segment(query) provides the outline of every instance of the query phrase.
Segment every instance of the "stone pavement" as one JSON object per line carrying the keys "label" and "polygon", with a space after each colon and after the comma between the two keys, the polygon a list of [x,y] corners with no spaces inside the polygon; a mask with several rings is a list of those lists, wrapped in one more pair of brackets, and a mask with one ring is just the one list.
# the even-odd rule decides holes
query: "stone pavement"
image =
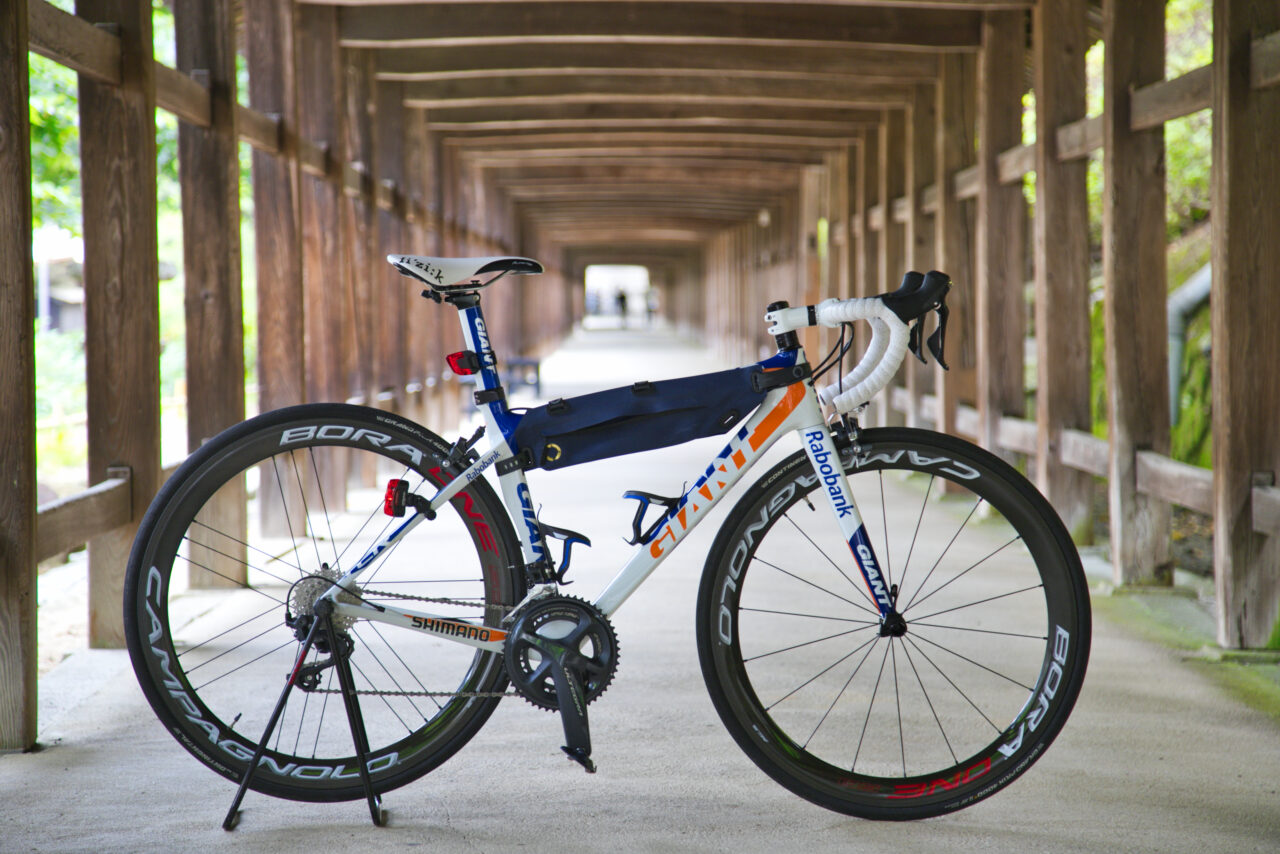
{"label": "stone pavement", "polygon": [[[618,678],[590,712],[598,775],[588,776],[561,756],[559,720],[514,699],[503,703],[486,728],[455,757],[424,779],[384,796],[391,825],[374,829],[362,802],[312,806],[247,794],[241,826],[231,834],[219,829],[235,787],[197,763],[159,726],[138,689],[124,651],[78,650],[42,678],[41,750],[0,757],[0,851],[392,851],[721,852],[725,851],[1270,852],[1280,850],[1280,711],[1273,685],[1241,664],[1210,662],[1195,651],[1208,640],[1205,610],[1196,600],[1178,596],[1109,596],[1101,579],[1095,586],[1095,628],[1089,673],[1075,713],[1046,756],[1012,787],[967,810],[940,819],[904,824],[872,823],[828,812],[795,797],[760,773],[725,733],[704,690],[694,645],[694,603],[702,559],[727,508],[723,505],[615,616],[622,654]],[[623,489],[673,490],[719,448],[719,439],[530,477],[548,522],[582,530],[596,545],[575,555],[575,595],[594,596],[620,563],[633,505],[619,500]],[[591,330],[578,333],[543,364],[546,397],[564,396],[639,379],[657,379],[721,367],[705,349],[668,331]]]}

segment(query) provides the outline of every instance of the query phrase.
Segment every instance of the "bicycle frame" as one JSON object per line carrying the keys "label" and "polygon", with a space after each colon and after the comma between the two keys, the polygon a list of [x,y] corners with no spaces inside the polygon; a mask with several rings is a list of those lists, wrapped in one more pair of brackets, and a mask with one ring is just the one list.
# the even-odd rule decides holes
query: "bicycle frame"
{"label": "bicycle frame", "polygon": [[[782,436],[794,430],[822,483],[825,496],[882,618],[893,610],[890,591],[886,589],[874,551],[840,465],[840,457],[812,386],[803,381],[773,389],[668,513],[650,539],[638,543],[631,557],[593,603],[607,616],[611,616]],[[360,573],[428,516],[417,512],[361,556],[328,594],[338,615],[360,618],[403,627],[490,651],[501,652],[508,634],[502,629],[426,612],[336,601],[339,588],[348,588]],[[428,502],[433,513],[488,469],[515,457],[508,441],[518,420],[500,395],[482,404],[491,447],[458,475],[446,481]],[[507,511],[520,530],[520,541],[526,564],[547,558],[547,546],[523,470],[515,465],[498,477]],[[482,391],[501,388],[477,297],[458,306],[466,342],[480,358],[479,380]],[[792,364],[804,361],[803,350],[795,350]]]}

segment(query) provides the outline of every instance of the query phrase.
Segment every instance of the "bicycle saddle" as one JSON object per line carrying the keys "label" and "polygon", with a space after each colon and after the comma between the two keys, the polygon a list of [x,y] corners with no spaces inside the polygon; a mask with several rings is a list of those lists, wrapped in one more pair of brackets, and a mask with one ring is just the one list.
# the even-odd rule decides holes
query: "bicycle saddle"
{"label": "bicycle saddle", "polygon": [[[403,274],[419,280],[434,289],[444,291],[471,290],[488,285],[505,274],[538,274],[544,271],[540,263],[532,259],[520,257],[495,256],[467,258],[445,258],[424,256],[389,254],[386,259]],[[481,276],[491,276],[487,281],[479,281]]]}

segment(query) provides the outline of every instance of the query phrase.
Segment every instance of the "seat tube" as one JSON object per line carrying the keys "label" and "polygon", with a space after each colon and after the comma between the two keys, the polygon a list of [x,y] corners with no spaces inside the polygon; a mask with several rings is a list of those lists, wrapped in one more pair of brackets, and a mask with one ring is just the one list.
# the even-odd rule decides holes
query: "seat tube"
{"label": "seat tube", "polygon": [[864,523],[858,511],[841,463],[840,455],[825,423],[798,429],[805,451],[819,480],[820,489],[826,497],[852,555],[863,577],[869,593],[884,618],[894,611],[887,583],[881,571]]}

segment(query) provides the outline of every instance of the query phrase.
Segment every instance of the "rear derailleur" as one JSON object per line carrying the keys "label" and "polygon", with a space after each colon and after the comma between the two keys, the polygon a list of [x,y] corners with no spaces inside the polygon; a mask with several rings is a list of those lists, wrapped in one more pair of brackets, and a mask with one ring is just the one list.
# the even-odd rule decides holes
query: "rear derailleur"
{"label": "rear derailleur", "polygon": [[615,633],[607,617],[589,602],[575,597],[554,594],[533,601],[516,612],[505,646],[505,665],[514,689],[533,705],[543,709],[560,711],[566,743],[562,750],[590,773],[596,772],[592,761],[587,706],[604,692],[613,678],[618,662],[618,645]]}

